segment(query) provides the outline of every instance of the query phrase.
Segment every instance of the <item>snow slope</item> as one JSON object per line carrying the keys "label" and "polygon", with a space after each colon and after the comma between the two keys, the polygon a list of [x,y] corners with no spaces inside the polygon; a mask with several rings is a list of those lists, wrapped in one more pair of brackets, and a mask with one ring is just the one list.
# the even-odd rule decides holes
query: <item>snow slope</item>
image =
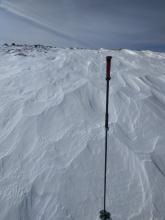
{"label": "snow slope", "polygon": [[149,51],[140,51],[120,50],[122,51],[64,49],[44,47],[22,46],[8,47],[2,46],[0,50],[0,220],[9,220],[96,220],[103,203],[104,116],[105,106],[105,58],[108,54],[113,56],[112,67],[112,79],[110,83],[110,126],[108,148],[108,195],[107,208],[112,214],[113,220],[165,220],[165,164],[164,160],[165,152],[164,144],[165,140],[165,53],[156,53]]}

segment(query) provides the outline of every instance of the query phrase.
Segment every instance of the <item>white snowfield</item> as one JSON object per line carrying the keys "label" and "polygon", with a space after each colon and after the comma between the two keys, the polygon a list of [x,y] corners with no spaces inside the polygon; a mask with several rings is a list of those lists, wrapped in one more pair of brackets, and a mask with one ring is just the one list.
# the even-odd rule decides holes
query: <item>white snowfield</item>
{"label": "white snowfield", "polygon": [[165,214],[165,85],[165,53],[158,53],[149,51],[111,50],[98,50],[64,49],[44,47],[24,46],[1,46],[0,51],[0,220],[94,220],[99,219],[98,215],[103,206],[104,141],[105,95],[105,59],[106,55],[112,55],[112,79],[110,83],[110,101],[108,147],[108,161],[107,210],[111,212],[113,220],[165,220]]}

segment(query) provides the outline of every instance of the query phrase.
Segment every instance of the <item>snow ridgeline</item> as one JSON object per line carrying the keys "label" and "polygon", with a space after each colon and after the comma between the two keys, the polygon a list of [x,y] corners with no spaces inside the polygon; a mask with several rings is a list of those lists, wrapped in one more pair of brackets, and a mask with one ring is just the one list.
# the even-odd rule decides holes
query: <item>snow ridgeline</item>
{"label": "snow ridgeline", "polygon": [[112,79],[110,83],[110,126],[108,146],[108,193],[107,210],[111,212],[113,220],[165,220],[165,164],[164,160],[165,152],[164,144],[165,140],[165,53],[156,53],[149,51],[137,51],[123,50],[119,51],[97,50],[79,50],[26,46],[2,46],[0,50],[0,220],[9,220],[96,220],[99,212],[103,205],[103,183],[104,137],[105,91],[105,58],[108,54],[113,56],[112,65]]}

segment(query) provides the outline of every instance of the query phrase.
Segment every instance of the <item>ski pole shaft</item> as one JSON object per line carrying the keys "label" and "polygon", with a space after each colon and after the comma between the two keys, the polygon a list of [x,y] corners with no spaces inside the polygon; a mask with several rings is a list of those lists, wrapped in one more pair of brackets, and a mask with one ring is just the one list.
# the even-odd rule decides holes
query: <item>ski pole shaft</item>
{"label": "ski pole shaft", "polygon": [[110,73],[111,65],[111,61],[112,57],[111,56],[107,56],[109,57],[106,57],[106,79],[107,83],[106,90],[106,105],[105,122],[105,154],[104,175],[104,209],[100,211],[100,216],[101,220],[111,220],[111,215],[110,213],[106,211],[106,192],[107,176],[107,153],[108,133],[109,125],[108,127],[109,119],[108,114],[109,98],[109,82],[111,78]]}
{"label": "ski pole shaft", "polygon": [[105,159],[104,176],[104,211],[106,211],[106,190],[107,178],[106,174],[107,176],[107,141],[108,133],[109,125],[108,127],[109,119],[108,111],[109,101],[109,81],[111,78],[110,76],[111,62],[112,57],[111,56],[107,56],[109,57],[106,57],[106,79],[107,83],[106,90],[106,106],[105,123]]}
{"label": "ski pole shaft", "polygon": [[103,220],[111,220],[111,215],[110,213],[106,211],[106,192],[107,176],[107,149],[108,137],[108,133],[109,125],[108,127],[109,119],[108,115],[109,99],[109,82],[111,78],[110,74],[111,66],[111,61],[112,57],[111,56],[107,56],[106,59],[106,79],[107,83],[106,88],[106,105],[105,122],[105,154],[104,175],[104,209],[100,211],[100,219]]}

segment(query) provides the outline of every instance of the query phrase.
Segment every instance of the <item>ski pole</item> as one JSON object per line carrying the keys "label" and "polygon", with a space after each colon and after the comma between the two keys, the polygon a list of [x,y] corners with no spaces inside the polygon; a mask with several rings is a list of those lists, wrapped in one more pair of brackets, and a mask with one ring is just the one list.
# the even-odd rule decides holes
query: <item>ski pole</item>
{"label": "ski pole", "polygon": [[111,65],[111,61],[112,57],[111,56],[107,56],[106,59],[106,79],[107,83],[106,88],[106,105],[105,122],[105,154],[104,175],[104,209],[100,211],[100,219],[103,220],[107,220],[107,219],[111,220],[111,216],[109,212],[106,211],[106,195],[107,179],[107,144],[109,125],[108,127],[109,119],[108,111],[109,103],[109,82],[111,78],[110,73]]}

